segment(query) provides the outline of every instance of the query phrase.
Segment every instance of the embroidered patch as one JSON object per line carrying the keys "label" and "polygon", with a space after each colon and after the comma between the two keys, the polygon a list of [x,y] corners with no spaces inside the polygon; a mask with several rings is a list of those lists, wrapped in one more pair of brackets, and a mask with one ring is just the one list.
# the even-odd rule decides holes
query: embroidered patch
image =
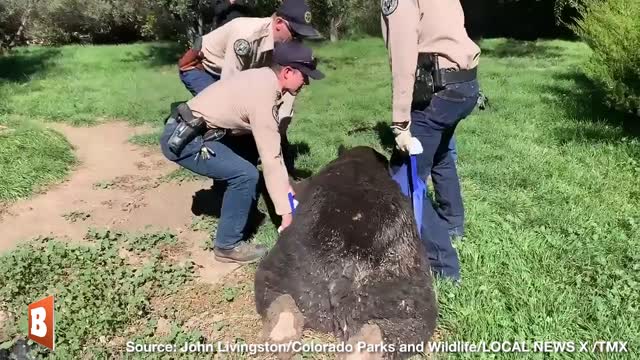
{"label": "embroidered patch", "polygon": [[240,56],[244,56],[248,54],[250,49],[250,46],[248,41],[244,39],[239,39],[234,42],[234,50],[236,54]]}
{"label": "embroidered patch", "polygon": [[399,0],[381,0],[382,15],[387,16],[391,15],[396,9],[397,9]]}
{"label": "embroidered patch", "polygon": [[310,12],[308,11],[306,11],[304,15],[304,19],[307,24],[311,22],[312,16]]}

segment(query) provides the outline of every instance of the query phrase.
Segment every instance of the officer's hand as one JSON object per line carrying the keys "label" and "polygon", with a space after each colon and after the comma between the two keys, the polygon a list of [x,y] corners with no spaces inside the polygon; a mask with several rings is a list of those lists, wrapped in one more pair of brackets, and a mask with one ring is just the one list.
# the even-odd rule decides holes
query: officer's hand
{"label": "officer's hand", "polygon": [[290,213],[286,214],[285,213],[282,217],[282,221],[280,226],[278,229],[278,233],[280,233],[292,223],[292,214]]}
{"label": "officer's hand", "polygon": [[400,151],[404,152],[409,153],[411,147],[412,141],[412,136],[410,130],[410,126],[411,122],[410,121],[403,123],[398,123],[396,122],[392,123],[391,128],[395,138],[396,145]]}

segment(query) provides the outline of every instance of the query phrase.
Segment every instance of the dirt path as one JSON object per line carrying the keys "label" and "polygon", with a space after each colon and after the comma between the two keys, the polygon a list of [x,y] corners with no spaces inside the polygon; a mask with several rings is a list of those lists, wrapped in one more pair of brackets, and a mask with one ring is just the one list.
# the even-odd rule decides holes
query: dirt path
{"label": "dirt path", "polygon": [[0,253],[12,249],[20,242],[39,236],[53,236],[80,243],[90,227],[116,229],[130,231],[170,230],[178,234],[180,239],[186,242],[188,251],[183,254],[185,260],[190,259],[196,263],[201,280],[210,283],[215,283],[224,275],[237,268],[237,265],[217,262],[210,251],[201,249],[209,237],[208,233],[190,231],[193,215],[192,208],[195,192],[212,187],[210,181],[194,181],[179,183],[161,182],[160,178],[176,169],[175,165],[166,160],[157,149],[147,149],[128,143],[129,138],[135,134],[146,133],[151,130],[144,128],[132,128],[122,122],[109,122],[92,127],[80,128],[57,124],[51,126],[66,136],[73,146],[80,163],[65,183],[50,188],[47,192],[8,207],[0,220]]}

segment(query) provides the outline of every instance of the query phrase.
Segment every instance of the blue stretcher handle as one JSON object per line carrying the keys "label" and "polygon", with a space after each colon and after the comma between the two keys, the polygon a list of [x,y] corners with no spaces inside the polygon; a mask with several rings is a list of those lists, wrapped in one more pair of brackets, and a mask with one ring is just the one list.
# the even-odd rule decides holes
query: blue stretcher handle
{"label": "blue stretcher handle", "polygon": [[292,215],[295,212],[294,197],[292,193],[290,191],[288,194],[289,203],[292,211]]}
{"label": "blue stretcher handle", "polygon": [[409,168],[410,172],[409,177],[408,175],[409,181],[410,193],[413,200],[413,193],[415,185],[416,184],[418,180],[417,169],[417,164],[416,155],[410,155],[410,164]]}
{"label": "blue stretcher handle", "polygon": [[[418,184],[419,180],[417,170],[417,162],[416,155],[410,155],[409,174],[408,173],[409,192],[414,212],[415,215],[416,209],[422,205],[417,203],[418,199],[414,198],[414,193],[416,184]],[[418,233],[421,237],[421,228],[422,227],[418,226]]]}

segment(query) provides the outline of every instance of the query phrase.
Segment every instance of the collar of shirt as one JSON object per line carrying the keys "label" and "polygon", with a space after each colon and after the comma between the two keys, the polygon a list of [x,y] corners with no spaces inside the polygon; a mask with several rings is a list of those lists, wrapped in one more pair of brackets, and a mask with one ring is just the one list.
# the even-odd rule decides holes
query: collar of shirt
{"label": "collar of shirt", "polygon": [[261,41],[260,45],[257,52],[263,53],[268,51],[272,51],[274,47],[274,40],[272,27],[273,21],[273,17],[265,18],[265,26],[262,28],[260,33]]}

